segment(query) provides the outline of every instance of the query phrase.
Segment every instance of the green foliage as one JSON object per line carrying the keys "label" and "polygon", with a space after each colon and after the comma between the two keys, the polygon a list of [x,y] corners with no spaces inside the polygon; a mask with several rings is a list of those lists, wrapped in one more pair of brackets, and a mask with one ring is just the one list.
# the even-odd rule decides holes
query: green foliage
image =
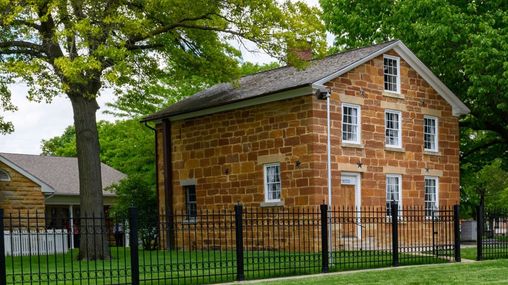
{"label": "green foliage", "polygon": [[[18,78],[29,86],[29,98],[36,101],[49,101],[58,94],[64,93],[70,96],[82,96],[94,101],[102,87],[113,87],[119,97],[119,106],[126,104],[141,104],[139,113],[147,114],[153,111],[143,100],[146,94],[172,93],[174,99],[167,101],[156,96],[149,99],[160,105],[166,105],[212,83],[229,81],[239,76],[240,52],[231,46],[229,42],[249,40],[255,43],[263,50],[283,61],[287,50],[294,46],[298,46],[302,39],[310,39],[317,54],[323,54],[325,50],[324,26],[319,17],[319,9],[309,7],[302,2],[281,2],[274,0],[210,0],[100,1],[72,1],[66,0],[32,1],[0,1],[0,111],[11,111],[15,109],[10,102],[10,93],[7,84]],[[0,118],[0,129],[4,132],[12,131],[12,125]]]}
{"label": "green foliage", "polygon": [[508,138],[508,64],[506,60],[508,56],[508,2],[504,1],[473,2],[469,1],[416,0],[396,1],[381,0],[363,1],[336,0],[320,0],[324,13],[323,18],[329,31],[336,35],[335,44],[337,48],[356,47],[392,39],[400,39],[453,91],[467,104],[472,113],[463,120],[462,125],[477,130],[489,131],[498,138],[498,144],[504,144],[503,153],[497,153],[506,157]]}
{"label": "green foliage", "polygon": [[508,1],[418,0],[392,1],[386,0],[359,1],[343,0],[320,0],[324,13],[323,18],[328,30],[336,35],[335,43],[336,49],[357,47],[393,39],[400,39],[456,94],[462,99],[471,110],[471,114],[461,119],[461,159],[463,202],[474,201],[464,189],[470,187],[480,170],[489,165],[498,157],[502,162],[494,162],[498,167],[508,171],[508,61]]}
{"label": "green foliage", "polygon": [[124,220],[128,218],[128,210],[131,206],[137,208],[138,214],[138,233],[144,249],[152,250],[157,248],[158,217],[157,198],[153,185],[147,182],[145,178],[140,175],[132,175],[110,188],[117,194],[117,200],[113,206],[112,206],[110,214],[112,218]]}
{"label": "green foliage", "polygon": [[462,202],[463,208],[472,211],[472,209],[467,209],[467,206],[479,206],[483,198],[486,209],[495,210],[505,208],[508,203],[508,172],[502,169],[502,159],[496,159],[479,170],[476,169],[475,165],[467,164],[463,165],[463,184],[464,184],[462,197],[463,203]]}
{"label": "green foliage", "polygon": [[68,126],[62,135],[51,138],[47,140],[42,140],[41,145],[42,155],[53,156],[76,157],[76,141],[75,143],[76,137],[75,130],[73,126]]}
{"label": "green foliage", "polygon": [[[98,122],[99,139],[101,147],[101,161],[116,169],[125,173],[130,176],[138,174],[148,183],[153,186],[155,185],[155,162],[154,135],[153,131],[141,124],[136,119],[113,122],[102,121]],[[62,135],[41,142],[43,155],[66,156],[76,156],[76,146],[75,131],[73,126],[69,126]]]}

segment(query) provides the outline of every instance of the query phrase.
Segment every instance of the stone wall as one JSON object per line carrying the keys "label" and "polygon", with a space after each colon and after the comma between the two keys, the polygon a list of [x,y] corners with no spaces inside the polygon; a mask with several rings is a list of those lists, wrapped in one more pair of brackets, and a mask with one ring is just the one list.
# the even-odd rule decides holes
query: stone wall
{"label": "stone wall", "polygon": [[[452,115],[452,108],[423,78],[402,59],[400,59],[401,95],[397,97],[383,91],[383,56],[379,56],[327,84],[331,89],[331,122],[332,168],[334,204],[340,204],[341,195],[349,186],[340,185],[340,176],[342,172],[361,172],[362,206],[382,206],[386,200],[386,174],[402,174],[402,205],[424,206],[424,179],[425,175],[439,177],[439,206],[450,206],[460,202],[459,182],[459,132],[458,119]],[[361,105],[361,145],[341,144],[341,106],[342,102]],[[384,113],[385,109],[400,110],[402,115],[402,149],[385,148],[385,138]],[[424,152],[423,118],[425,114],[438,117],[438,153]],[[326,129],[322,128],[315,128],[320,135],[315,147],[321,151],[315,153],[319,158],[316,165],[320,172],[318,176],[323,178],[315,184],[321,186],[324,193],[326,186]],[[325,102],[314,100],[313,107],[316,111],[316,126],[326,126]],[[393,51],[388,54],[398,56]],[[362,163],[360,169],[358,163]]]}
{"label": "stone wall", "polygon": [[[312,130],[312,96],[304,96],[274,103],[270,103],[222,113],[171,123],[173,167],[173,185],[175,210],[183,209],[185,196],[182,184],[195,183],[196,187],[198,208],[218,208],[229,207],[239,202],[249,207],[259,207],[264,200],[263,167],[264,163],[279,162],[281,168],[282,190],[282,199],[285,206],[307,205],[311,203],[317,206],[321,201],[314,200],[315,188],[312,183],[315,173],[312,161],[313,142],[317,137]],[[162,149],[159,149],[159,170],[163,168]],[[163,189],[163,175],[159,172],[159,189]],[[162,134],[162,126],[158,124],[159,134]],[[159,205],[163,205],[161,192]],[[161,138],[159,144],[163,143]]]}
{"label": "stone wall", "polygon": [[[0,161],[0,168],[8,173],[11,179],[9,182],[0,181],[0,206],[4,211],[6,227],[11,224],[9,221],[9,215],[12,214],[13,218],[12,226],[15,227],[27,225],[28,221],[24,217],[29,212],[31,221],[30,222],[31,226],[36,225],[43,228],[45,223],[44,218],[45,209],[44,196],[39,185],[30,180],[5,164]],[[34,218],[36,213],[41,218],[37,220]],[[18,219],[18,214],[21,215],[21,220]]]}

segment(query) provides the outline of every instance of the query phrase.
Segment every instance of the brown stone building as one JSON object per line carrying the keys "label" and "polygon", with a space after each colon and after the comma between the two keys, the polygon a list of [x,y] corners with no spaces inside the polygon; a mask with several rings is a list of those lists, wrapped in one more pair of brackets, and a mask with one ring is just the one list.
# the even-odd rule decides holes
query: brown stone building
{"label": "brown stone building", "polygon": [[[0,153],[0,208],[4,210],[4,214],[7,219],[6,224],[15,226],[18,220],[23,229],[24,218],[18,219],[19,214],[23,217],[29,212],[31,227],[43,227],[51,229],[69,229],[74,227],[73,218],[80,217],[79,198],[79,181],[77,157],[59,157],[19,154],[6,153]],[[126,175],[102,163],[102,183],[105,188],[123,179]],[[104,191],[104,197],[105,211],[113,204],[116,194]],[[14,218],[8,220],[11,213]],[[35,219],[36,212],[39,219]]]}
{"label": "brown stone building", "polygon": [[[385,207],[389,201],[397,201],[399,205],[424,207],[429,213],[438,206],[450,206],[459,202],[459,136],[458,117],[470,111],[401,41],[391,41],[382,44],[348,51],[317,60],[310,61],[305,69],[299,70],[293,67],[284,67],[243,77],[235,84],[218,84],[181,101],[144,119],[156,123],[159,206],[161,213],[171,209],[187,211],[189,216],[195,215],[196,209],[224,208],[239,203],[252,207],[289,207],[315,206],[328,201],[327,134],[327,116],[329,114],[332,206],[374,206]],[[327,113],[327,95],[330,105]]]}

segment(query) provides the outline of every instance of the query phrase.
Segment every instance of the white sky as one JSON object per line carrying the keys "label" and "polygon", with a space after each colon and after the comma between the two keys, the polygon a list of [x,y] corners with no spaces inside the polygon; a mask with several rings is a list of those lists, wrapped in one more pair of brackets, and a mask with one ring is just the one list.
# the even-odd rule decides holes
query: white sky
{"label": "white sky", "polygon": [[[64,94],[54,98],[53,102],[48,104],[44,103],[31,102],[26,98],[28,89],[26,85],[22,84],[14,84],[10,86],[13,103],[18,107],[18,111],[14,112],[8,112],[3,115],[7,121],[13,122],[15,129],[13,133],[6,135],[0,135],[0,152],[35,154],[41,154],[41,140],[51,138],[62,134],[65,128],[73,123],[73,114],[71,104],[68,98]],[[114,100],[111,90],[105,90],[98,99],[99,104],[101,108],[97,113],[97,120],[115,120],[114,116],[104,114],[105,104]],[[267,63],[275,60],[262,52],[251,53],[241,48],[243,54],[244,60],[256,63]],[[318,0],[303,0],[311,5],[318,6]],[[328,35],[327,39],[330,45],[334,36]],[[252,45],[248,49],[254,49]]]}

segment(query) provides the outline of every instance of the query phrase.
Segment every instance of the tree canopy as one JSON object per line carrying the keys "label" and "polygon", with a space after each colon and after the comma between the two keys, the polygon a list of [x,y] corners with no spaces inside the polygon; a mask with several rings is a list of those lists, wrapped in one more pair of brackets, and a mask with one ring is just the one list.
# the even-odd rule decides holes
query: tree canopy
{"label": "tree canopy", "polygon": [[[320,0],[324,13],[323,18],[328,30],[336,35],[335,42],[335,49],[352,48],[399,38],[471,109],[471,113],[460,120],[461,131],[460,144],[461,150],[462,204],[473,206],[480,204],[479,193],[486,191],[488,197],[500,195],[491,195],[493,187],[480,185],[484,178],[508,170],[508,61],[508,2],[499,0],[492,1],[438,0],[411,0],[399,1],[379,0],[363,1],[341,0]],[[487,203],[498,198],[487,198]],[[508,191],[502,187],[498,191]]]}
{"label": "tree canopy", "polygon": [[[279,2],[275,0],[195,0],[151,0],[147,1],[127,0],[112,1],[70,0],[1,0],[0,8],[0,110],[9,110],[14,108],[10,102],[10,92],[7,85],[15,80],[22,80],[29,86],[29,99],[50,101],[58,94],[66,94],[73,107],[80,186],[80,205],[84,210],[81,215],[103,216],[103,201],[99,154],[100,150],[96,120],[97,103],[96,99],[103,87],[114,87],[118,95],[129,95],[134,86],[149,86],[159,82],[160,78],[170,75],[177,79],[195,75],[220,81],[229,81],[238,75],[237,63],[241,54],[228,42],[234,40],[250,40],[277,58],[285,59],[286,51],[301,45],[302,39],[309,39],[316,50],[321,52],[325,49],[323,27],[319,17],[319,11],[300,2]],[[82,234],[79,259],[111,258],[103,229],[97,229],[94,235]],[[12,125],[0,118],[0,126],[4,132],[12,130]],[[87,220],[83,219],[82,227],[86,227]]]}
{"label": "tree canopy", "polygon": [[[390,1],[386,0],[357,1],[345,0],[320,0],[324,13],[323,18],[328,30],[336,35],[334,46],[338,49],[356,47],[393,39],[400,39],[456,94],[460,97],[471,110],[471,114],[465,117],[460,123],[463,129],[462,148],[462,158],[475,160],[474,154],[503,157],[504,161],[508,161],[508,62],[508,1],[422,0]],[[468,136],[464,134],[479,131],[478,135]]]}

